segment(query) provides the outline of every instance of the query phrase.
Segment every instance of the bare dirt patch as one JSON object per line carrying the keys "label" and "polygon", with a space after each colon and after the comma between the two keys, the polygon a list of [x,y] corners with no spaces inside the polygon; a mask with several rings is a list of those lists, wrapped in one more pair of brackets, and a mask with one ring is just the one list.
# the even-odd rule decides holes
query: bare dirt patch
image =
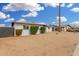
{"label": "bare dirt patch", "polygon": [[35,55],[36,56],[47,56],[45,55],[50,56],[59,56],[68,55],[66,56],[71,55],[73,55],[74,50],[79,39],[78,40],[79,36],[79,33],[73,33],[63,32],[56,34],[58,32],[51,32],[53,33],[48,33],[37,35],[28,36],[20,37],[14,37],[0,38],[0,55],[13,55],[18,56],[16,55],[21,56],[30,56],[28,55],[33,56]]}

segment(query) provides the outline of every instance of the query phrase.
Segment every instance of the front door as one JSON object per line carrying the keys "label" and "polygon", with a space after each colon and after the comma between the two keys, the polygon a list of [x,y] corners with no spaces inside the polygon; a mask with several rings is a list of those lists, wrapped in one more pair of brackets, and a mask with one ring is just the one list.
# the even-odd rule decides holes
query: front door
{"label": "front door", "polygon": [[22,36],[25,36],[30,35],[29,26],[30,25],[24,25],[23,27]]}

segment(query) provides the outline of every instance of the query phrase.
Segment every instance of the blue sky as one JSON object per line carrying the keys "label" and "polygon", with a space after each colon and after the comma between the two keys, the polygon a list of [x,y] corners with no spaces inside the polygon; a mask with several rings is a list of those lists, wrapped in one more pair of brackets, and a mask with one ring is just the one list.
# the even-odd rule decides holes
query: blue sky
{"label": "blue sky", "polygon": [[[58,6],[59,4],[45,3],[37,3],[33,4],[23,3],[20,4],[16,3],[13,4],[9,3],[0,3],[0,26],[10,26],[11,24],[11,22],[16,22],[14,21],[21,22],[25,21],[24,22],[26,21],[27,22],[31,22],[42,23],[51,24],[56,23],[58,18],[57,19],[58,15]],[[79,4],[77,4],[65,3],[67,4],[63,3],[61,5],[61,22],[72,23],[74,23],[79,24]]]}

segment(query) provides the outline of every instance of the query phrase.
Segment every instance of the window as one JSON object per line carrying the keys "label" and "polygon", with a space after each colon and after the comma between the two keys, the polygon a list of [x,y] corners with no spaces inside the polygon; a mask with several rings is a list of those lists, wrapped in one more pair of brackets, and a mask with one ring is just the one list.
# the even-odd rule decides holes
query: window
{"label": "window", "polygon": [[24,25],[23,28],[28,30],[29,28],[29,26]]}
{"label": "window", "polygon": [[47,28],[50,29],[50,27]]}

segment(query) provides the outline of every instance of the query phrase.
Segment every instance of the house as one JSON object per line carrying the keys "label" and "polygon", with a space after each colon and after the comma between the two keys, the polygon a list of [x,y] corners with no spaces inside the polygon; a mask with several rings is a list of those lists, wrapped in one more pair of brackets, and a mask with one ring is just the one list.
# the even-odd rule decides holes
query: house
{"label": "house", "polygon": [[[51,30],[55,31],[59,31],[59,26],[57,25],[52,25],[52,26],[53,29]],[[67,26],[61,26],[61,30],[62,32],[66,32],[67,30]]]}
{"label": "house", "polygon": [[67,25],[68,27],[67,31],[70,32],[79,32],[79,28],[69,25]]}
{"label": "house", "polygon": [[44,32],[52,32],[52,27],[45,24],[39,24],[26,22],[12,22],[12,26],[14,29],[14,36],[18,36],[16,34],[16,30],[21,29],[22,31],[21,35],[19,36],[25,36],[30,35],[30,27],[33,26],[38,26],[39,27],[37,33],[35,34],[40,34],[40,27],[45,26],[46,27],[46,31]]}

